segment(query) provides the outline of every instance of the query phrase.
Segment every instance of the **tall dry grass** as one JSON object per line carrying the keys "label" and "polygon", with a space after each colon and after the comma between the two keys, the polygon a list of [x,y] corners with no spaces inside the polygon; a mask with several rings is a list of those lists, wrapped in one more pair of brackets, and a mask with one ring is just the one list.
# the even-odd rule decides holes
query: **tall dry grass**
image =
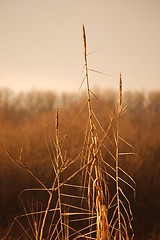
{"label": "tall dry grass", "polygon": [[[135,181],[121,168],[120,163],[125,155],[134,155],[132,147],[126,140],[121,137],[120,126],[120,120],[127,110],[123,105],[122,90],[122,75],[119,76],[119,89],[117,99],[113,110],[105,106],[105,113],[107,116],[106,124],[103,126],[95,112],[93,107],[94,99],[103,105],[101,101],[92,91],[90,87],[89,72],[87,57],[87,41],[84,25],[83,28],[84,59],[85,70],[83,83],[86,82],[86,99],[79,112],[73,119],[72,123],[67,127],[66,132],[62,137],[61,135],[59,114],[58,110],[56,111],[55,122],[55,136],[51,134],[47,143],[47,146],[52,168],[51,184],[49,188],[30,168],[23,160],[23,146],[20,150],[19,157],[16,158],[6,149],[7,154],[14,164],[28,172],[39,185],[39,188],[29,188],[22,191],[19,196],[24,210],[24,213],[16,217],[12,223],[3,240],[8,239],[12,233],[12,238],[21,239],[49,240],[53,239],[62,240],[78,239],[117,240],[126,240],[134,238],[134,233],[132,225],[132,213],[129,199],[125,192],[126,187],[135,192]],[[76,156],[71,158],[66,151],[65,146],[69,132],[75,121],[84,109],[88,111],[87,117],[84,122],[82,147],[80,151]],[[121,144],[126,144],[131,151],[127,152],[121,152]],[[74,139],[69,143],[71,147],[74,143]]]}

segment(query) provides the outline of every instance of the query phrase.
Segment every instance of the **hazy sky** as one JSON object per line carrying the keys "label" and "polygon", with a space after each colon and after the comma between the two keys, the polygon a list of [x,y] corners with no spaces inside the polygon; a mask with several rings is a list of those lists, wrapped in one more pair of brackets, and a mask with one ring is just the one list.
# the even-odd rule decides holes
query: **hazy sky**
{"label": "hazy sky", "polygon": [[110,88],[116,86],[119,72],[121,71],[123,77],[125,89],[140,90],[146,91],[156,89],[160,90],[160,0],[54,0],[0,0],[0,87],[8,87],[17,91],[21,90],[40,89],[49,89],[55,91],[77,91],[83,78],[81,74],[84,65],[83,60],[82,23],[85,23],[88,45],[88,52],[96,51],[88,56],[89,67],[106,73],[110,75],[103,75],[94,73],[90,73],[90,79],[92,87],[96,86],[99,88]]}

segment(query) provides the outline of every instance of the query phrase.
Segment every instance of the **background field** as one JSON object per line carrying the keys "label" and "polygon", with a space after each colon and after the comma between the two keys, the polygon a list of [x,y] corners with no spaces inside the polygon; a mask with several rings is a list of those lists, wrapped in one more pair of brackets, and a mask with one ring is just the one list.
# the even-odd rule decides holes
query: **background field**
{"label": "background field", "polygon": [[[52,169],[47,147],[50,136],[55,134],[55,114],[56,106],[59,106],[59,113],[60,135],[63,136],[66,134],[65,148],[69,156],[72,158],[78,154],[83,143],[83,131],[87,116],[87,110],[83,109],[76,119],[75,119],[85,101],[85,93],[78,96],[71,94],[63,94],[59,97],[56,93],[47,91],[43,92],[34,91],[23,94],[15,94],[11,91],[7,89],[1,89],[0,92],[0,186],[0,233],[4,233],[7,228],[11,223],[14,217],[22,212],[22,207],[18,197],[20,192],[25,188],[38,186],[36,182],[24,170],[17,167],[8,157],[4,149],[4,145],[14,157],[18,158],[22,146],[24,147],[23,156],[23,160],[30,169],[48,186],[51,184]],[[160,178],[160,100],[160,91],[147,93],[137,92],[125,92],[123,105],[128,104],[128,110],[121,120],[120,128],[121,136],[134,147],[134,152],[140,157],[134,156],[128,156],[120,163],[123,167],[133,178],[136,182],[136,201],[132,203],[134,218],[134,227],[137,240],[160,239]],[[103,91],[95,94],[102,100],[104,104],[100,104],[98,100],[93,99],[93,107],[95,112],[98,116],[102,125],[106,125],[108,121],[104,106],[112,108],[114,103],[115,95],[115,91]],[[74,121],[71,127],[67,132],[67,130],[73,120]]]}

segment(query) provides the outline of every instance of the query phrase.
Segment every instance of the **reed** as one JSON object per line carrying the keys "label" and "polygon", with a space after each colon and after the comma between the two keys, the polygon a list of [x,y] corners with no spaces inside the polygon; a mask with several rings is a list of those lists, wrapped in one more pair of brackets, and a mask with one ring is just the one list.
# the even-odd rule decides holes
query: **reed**
{"label": "reed", "polygon": [[[16,223],[19,225],[19,239],[52,240],[90,239],[103,240],[131,240],[134,236],[132,225],[132,215],[130,203],[123,189],[123,184],[135,191],[135,183],[131,177],[120,167],[120,158],[129,153],[122,153],[120,150],[120,142],[128,144],[120,135],[119,125],[121,116],[127,109],[123,107],[122,90],[122,77],[121,72],[119,78],[119,87],[118,100],[115,109],[109,110],[106,106],[106,111],[110,120],[107,127],[102,126],[92,106],[92,98],[102,104],[100,99],[91,91],[89,77],[89,71],[94,71],[88,67],[87,42],[85,27],[83,24],[82,28],[84,51],[84,66],[85,72],[82,84],[86,83],[86,101],[82,108],[87,108],[88,115],[85,127],[84,138],[83,144],[79,153],[75,158],[70,158],[64,149],[67,133],[72,125],[79,115],[75,116],[72,123],[68,128],[64,136],[60,137],[60,126],[58,110],[56,111],[55,122],[55,136],[51,135],[47,146],[53,170],[52,187],[47,187],[23,162],[21,149],[18,161],[6,150],[7,154],[14,163],[23,168],[40,184],[41,188],[27,189],[21,192],[20,197],[25,213],[15,218],[11,226],[3,240],[7,239],[13,230]],[[45,200],[41,204],[41,199],[37,202],[29,202],[28,208],[25,204],[25,193],[32,195],[41,194],[45,195]],[[121,177],[125,175],[125,180]],[[97,73],[101,72],[93,70]]]}

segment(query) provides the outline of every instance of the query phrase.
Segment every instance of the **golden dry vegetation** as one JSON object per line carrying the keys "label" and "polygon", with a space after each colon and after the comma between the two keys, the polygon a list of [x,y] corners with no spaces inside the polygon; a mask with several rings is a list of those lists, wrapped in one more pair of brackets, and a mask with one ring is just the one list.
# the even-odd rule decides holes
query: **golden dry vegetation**
{"label": "golden dry vegetation", "polygon": [[113,92],[93,93],[90,87],[89,76],[89,71],[96,71],[88,68],[88,60],[85,30],[83,25],[84,61],[84,81],[86,85],[86,93],[78,96],[63,94],[60,99],[54,92],[42,92],[34,91],[24,94],[15,95],[7,89],[0,90],[0,125],[1,129],[0,142],[0,180],[1,184],[0,193],[1,200],[0,205],[0,221],[1,239],[59,240],[84,239],[109,240],[154,240],[159,238],[160,197],[159,190],[160,185],[159,178],[160,166],[159,159],[160,139],[159,135],[160,121],[160,92],[154,92],[146,94],[130,92],[123,94],[121,73],[119,77],[119,89],[117,94]]}

